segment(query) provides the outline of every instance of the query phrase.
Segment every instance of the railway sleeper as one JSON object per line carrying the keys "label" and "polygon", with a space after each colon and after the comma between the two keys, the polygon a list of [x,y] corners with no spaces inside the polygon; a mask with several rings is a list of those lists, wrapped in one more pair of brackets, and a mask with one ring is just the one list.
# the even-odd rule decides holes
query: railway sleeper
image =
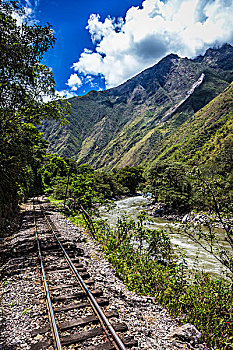
{"label": "railway sleeper", "polygon": [[[66,272],[70,272],[70,268],[66,267],[68,268],[62,268],[58,269],[58,268],[55,270],[48,270],[46,271],[52,273],[61,272],[59,273]],[[79,272],[80,276],[84,279],[86,279],[90,278],[90,276],[88,272]]]}
{"label": "railway sleeper", "polygon": [[[52,259],[51,255],[52,256],[55,256],[57,258],[62,258],[64,257],[64,253],[60,250],[56,249],[58,250],[48,251],[46,250],[42,252],[42,255],[47,258],[51,258]],[[74,252],[73,251],[69,252],[69,254],[70,259],[71,258],[75,258],[76,257]],[[79,255],[78,253],[77,255]]]}
{"label": "railway sleeper", "polygon": [[[61,337],[61,341],[62,345],[66,345],[67,346],[73,344],[80,343],[84,341],[95,337],[103,334],[103,328],[101,327],[97,327],[86,331],[74,333],[74,334]],[[127,325],[124,323],[112,323],[113,328],[118,332],[126,332],[128,329]]]}
{"label": "railway sleeper", "polygon": [[[65,269],[64,266],[51,265],[47,264],[44,266],[46,267],[46,271],[61,270]],[[78,272],[87,272],[86,268],[84,267],[82,267],[84,266],[80,264],[80,266],[75,265],[77,266],[75,266]]]}
{"label": "railway sleeper", "polygon": [[18,245],[14,247],[10,247],[10,249],[6,248],[7,249],[2,249],[1,252],[2,260],[7,260],[7,258],[13,258],[11,257],[18,258],[23,258],[24,255],[25,257],[25,253],[29,254],[37,251],[37,245],[33,242],[29,242],[28,244]]}
{"label": "railway sleeper", "polygon": [[[58,307],[55,307],[54,310],[55,313],[68,311],[70,310],[84,308],[87,306],[87,303],[71,303],[66,305]],[[109,304],[109,300],[107,298],[101,297],[100,298],[96,298],[96,300],[99,306],[107,306]]]}
{"label": "railway sleeper", "polygon": [[12,263],[9,261],[5,263],[5,264],[1,266],[0,270],[0,274],[5,275],[5,274],[7,275],[12,272],[16,270],[25,269],[29,267],[38,267],[38,263],[33,263],[29,261],[23,261],[22,263],[18,263],[18,264],[15,262]]}
{"label": "railway sleeper", "polygon": [[39,272],[39,267],[31,267],[30,265],[28,266],[27,266],[19,268],[16,267],[10,268],[6,270],[1,271],[0,274],[2,276],[6,277],[10,277],[15,275],[19,275],[26,272],[25,270],[30,268],[30,271],[36,271],[38,270]]}
{"label": "railway sleeper", "polygon": [[[50,290],[53,291],[61,289],[64,290],[62,289],[67,289],[67,288],[71,289],[71,288],[79,286],[78,282],[71,284],[62,284],[50,287]],[[95,283],[95,281],[91,279],[87,279],[89,280],[84,280],[84,283],[87,285],[94,285]]]}
{"label": "railway sleeper", "polygon": [[[59,247],[59,244],[54,239],[54,243],[48,242],[48,239],[51,239],[51,235],[45,238],[48,238],[46,239],[41,240],[41,245],[42,249],[48,247]],[[76,244],[72,242],[68,241],[64,241],[60,240],[60,241],[65,248],[68,249],[76,249]]]}
{"label": "railway sleeper", "polygon": [[[44,263],[44,266],[49,266],[53,265],[54,261],[54,258],[50,258],[50,256],[49,256],[47,257],[46,258],[46,259]],[[80,259],[78,258],[73,258],[72,261],[74,264],[78,264],[75,266],[79,267],[83,267],[84,266],[81,262],[80,264]],[[61,258],[59,261],[60,264],[65,263],[67,263],[67,260],[65,258]]]}
{"label": "railway sleeper", "polygon": [[[30,243],[34,244],[35,239],[35,235],[34,234],[32,235],[24,235],[23,237],[19,237],[17,241],[17,244],[14,243],[13,247],[11,248],[15,248],[19,246],[26,246]],[[9,245],[10,247],[10,244]]]}
{"label": "railway sleeper", "polygon": [[8,270],[15,270],[24,269],[30,267],[38,267],[38,261],[26,261],[24,258],[23,262],[19,263],[15,262],[12,263],[14,264],[10,264],[8,261],[7,265],[4,266],[4,271],[5,269],[7,273]]}
{"label": "railway sleeper", "polygon": [[[94,346],[87,347],[86,350],[115,350],[116,348],[109,342],[104,342],[106,343],[97,344]],[[46,340],[48,341],[41,342],[35,343],[37,344],[32,344],[31,349],[32,350],[47,350],[49,346],[53,345],[51,340]],[[127,336],[128,337],[125,337],[121,336],[121,340],[122,340],[125,346],[125,347],[130,348],[138,345],[138,342],[135,340]]]}
{"label": "railway sleeper", "polygon": [[[80,326],[84,327],[86,325],[90,323],[97,323],[100,321],[99,320],[96,315],[92,315],[90,316],[84,317],[75,319],[71,321],[63,322],[58,324],[58,328],[60,331],[64,331],[75,327],[80,327]],[[31,334],[33,335],[31,336],[35,336],[38,334],[43,334],[49,331],[50,330],[50,326],[48,324],[48,326],[33,330]],[[106,317],[110,318],[113,317],[119,317],[118,313],[116,310],[112,310],[110,311],[105,313]]]}
{"label": "railway sleeper", "polygon": [[[19,268],[24,268],[31,267],[35,268],[33,267],[38,267],[38,260],[33,261],[29,260],[30,261],[25,261],[21,263],[18,263],[17,266]],[[14,265],[13,267],[15,267]]]}
{"label": "railway sleeper", "polygon": [[27,261],[30,259],[30,261],[35,263],[36,265],[37,263],[37,256],[26,256],[25,258],[25,255],[23,256],[13,258],[9,258],[8,263],[12,263],[13,265],[13,263],[17,264],[22,262]]}
{"label": "railway sleeper", "polygon": [[[48,244],[43,244],[42,242],[41,247],[42,251],[61,251],[61,249],[59,245],[57,244],[50,245]],[[76,246],[72,247],[65,247],[67,252],[72,252],[76,251]]]}
{"label": "railway sleeper", "polygon": [[[105,342],[105,343],[98,344],[94,346],[87,347],[86,350],[114,350],[116,349],[113,344],[109,342]],[[131,337],[126,336],[128,337],[121,337],[122,342],[124,343],[125,347],[129,348],[138,346],[138,341]]]}
{"label": "railway sleeper", "polygon": [[[70,252],[68,248],[69,254],[69,255],[72,259],[72,257],[76,259],[77,257],[73,254],[75,253],[79,256],[83,256],[84,254],[84,250],[82,248],[76,247],[75,246],[75,250],[70,250]],[[60,250],[62,249],[57,249],[52,251],[55,253],[59,253],[59,254],[62,258],[64,255],[64,253]],[[47,251],[45,248],[45,252],[44,250],[43,255],[50,255],[51,253],[49,249]],[[71,256],[72,255],[74,256]]]}
{"label": "railway sleeper", "polygon": [[63,234],[57,233],[56,234],[57,237],[64,246],[65,244],[70,242],[71,244],[76,246],[77,243],[81,243],[86,241],[85,237],[76,237],[75,242],[75,243],[72,241],[68,241],[64,238]]}
{"label": "railway sleeper", "polygon": [[[65,300],[77,298],[82,298],[86,297],[86,293],[82,291],[69,295],[65,295],[56,297],[52,297],[52,301],[56,302],[60,302]],[[96,296],[102,296],[103,294],[104,293],[100,290],[94,290],[91,292],[94,296],[98,297]]]}
{"label": "railway sleeper", "polygon": [[54,245],[48,244],[43,243],[45,242],[41,242],[41,247],[42,251],[47,250],[45,251],[52,250],[56,251],[61,249],[60,248],[58,244],[52,244]]}
{"label": "railway sleeper", "polygon": [[31,346],[30,350],[46,350],[53,344],[52,340],[47,340],[45,341],[41,341],[37,343],[31,345]]}

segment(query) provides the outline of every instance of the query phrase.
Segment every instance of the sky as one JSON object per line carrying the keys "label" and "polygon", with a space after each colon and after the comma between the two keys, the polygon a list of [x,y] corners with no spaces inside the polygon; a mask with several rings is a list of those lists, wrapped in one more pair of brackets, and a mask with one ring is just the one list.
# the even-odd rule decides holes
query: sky
{"label": "sky", "polygon": [[46,53],[43,62],[52,69],[56,83],[56,91],[65,97],[80,96],[92,90],[102,90],[119,85],[149,67],[155,64],[166,55],[174,53],[182,57],[192,58],[200,54],[204,54],[209,47],[218,47],[227,42],[233,45],[233,0],[105,0],[22,0],[23,5],[27,7],[27,12],[35,23],[43,25],[48,22],[52,25],[56,39],[55,47]]}

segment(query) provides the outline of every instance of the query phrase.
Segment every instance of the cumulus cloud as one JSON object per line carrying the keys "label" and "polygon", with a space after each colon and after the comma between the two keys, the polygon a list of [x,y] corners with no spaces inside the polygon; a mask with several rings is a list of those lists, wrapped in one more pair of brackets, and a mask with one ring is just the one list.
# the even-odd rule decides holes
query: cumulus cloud
{"label": "cumulus cloud", "polygon": [[91,35],[91,36],[93,43],[101,41],[103,37],[110,35],[112,31],[118,30],[118,32],[121,28],[123,24],[123,20],[122,18],[116,19],[109,16],[103,21],[105,22],[101,22],[100,17],[100,15],[92,14],[89,19],[88,22],[88,26],[86,27]]}
{"label": "cumulus cloud", "polygon": [[132,7],[128,10],[124,19],[120,18],[116,19],[109,16],[102,21],[98,14],[92,14],[88,21],[87,29],[95,46],[95,50],[84,49],[77,62],[74,63],[72,67],[75,71],[84,76],[92,76],[104,75],[107,87],[112,87],[121,83],[155,63],[167,54],[172,53],[176,53],[181,56],[193,57],[203,52],[209,47],[226,42],[233,43],[233,0],[169,0],[165,1],[159,0],[144,0],[141,7]]}
{"label": "cumulus cloud", "polygon": [[70,78],[68,80],[67,84],[71,89],[71,91],[77,91],[78,87],[80,87],[82,85],[82,81],[81,80],[76,73],[75,74],[71,74]]}

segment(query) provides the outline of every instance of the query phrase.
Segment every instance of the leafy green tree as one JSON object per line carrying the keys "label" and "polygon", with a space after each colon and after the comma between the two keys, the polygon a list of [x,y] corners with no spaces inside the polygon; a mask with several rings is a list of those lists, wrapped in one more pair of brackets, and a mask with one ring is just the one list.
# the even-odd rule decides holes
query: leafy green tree
{"label": "leafy green tree", "polygon": [[[39,159],[38,144],[43,144],[42,136],[35,127],[44,119],[64,119],[68,112],[68,104],[63,101],[58,101],[54,89],[55,85],[52,73],[41,61],[45,52],[54,45],[55,41],[52,29],[49,24],[43,27],[28,23],[23,9],[14,2],[0,0],[0,122],[0,193],[0,226],[16,212],[19,197],[18,190],[28,196],[31,191],[28,181],[31,181],[32,185],[36,177],[33,171]],[[27,177],[27,188],[24,192],[25,174],[33,175]],[[44,103],[45,98],[50,102]]]}
{"label": "leafy green tree", "polygon": [[95,171],[94,175],[95,183],[95,188],[97,192],[103,194],[104,198],[111,199],[114,197],[116,197],[125,193],[125,188],[117,181],[116,176],[112,173],[105,171]]}
{"label": "leafy green tree", "polygon": [[44,189],[50,191],[53,184],[57,177],[59,181],[62,177],[67,177],[67,176],[69,172],[69,167],[67,163],[64,158],[60,157],[56,154],[51,154],[53,155],[47,155],[44,159],[44,165],[41,167],[40,172]]}
{"label": "leafy green tree", "polygon": [[149,184],[149,188],[153,195],[155,200],[163,202],[168,210],[177,210],[181,212],[186,211],[190,209],[190,203],[192,195],[192,188],[191,183],[189,177],[189,171],[188,167],[182,164],[183,163],[162,161],[157,163],[154,167],[149,170],[148,176]]}
{"label": "leafy green tree", "polygon": [[72,194],[72,196],[74,200],[74,209],[78,209],[83,208],[86,210],[92,210],[93,208],[93,204],[95,203],[97,194],[94,189],[94,178],[93,174],[78,174],[78,175],[72,178],[71,188]]}
{"label": "leafy green tree", "polygon": [[117,181],[123,186],[128,188],[128,192],[135,195],[138,185],[146,180],[144,178],[143,175],[143,169],[140,167],[134,166],[136,167],[125,166],[125,167],[115,171]]}
{"label": "leafy green tree", "polygon": [[88,176],[93,176],[94,172],[94,169],[88,164],[83,164],[78,166],[77,167],[77,174],[80,174]]}

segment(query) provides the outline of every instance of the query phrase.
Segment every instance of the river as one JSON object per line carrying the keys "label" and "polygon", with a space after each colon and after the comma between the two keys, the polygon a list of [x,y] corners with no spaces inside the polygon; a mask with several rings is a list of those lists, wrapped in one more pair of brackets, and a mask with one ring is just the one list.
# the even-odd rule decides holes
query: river
{"label": "river", "polygon": [[[174,250],[177,252],[181,250],[186,254],[186,258],[189,269],[195,265],[198,269],[209,273],[213,276],[218,277],[224,277],[223,267],[212,255],[208,254],[205,250],[182,234],[173,234],[169,233]],[[100,207],[100,212],[101,218],[106,219],[111,226],[115,226],[118,218],[125,214],[135,219],[141,210],[148,210],[149,199],[142,196],[136,196],[118,200],[114,202],[115,206],[110,210],[105,207]],[[167,228],[169,224],[175,231],[176,224],[166,220],[159,218],[155,218],[153,224],[147,224],[147,227],[153,229],[160,228]],[[223,232],[219,231],[218,234],[223,236]]]}

